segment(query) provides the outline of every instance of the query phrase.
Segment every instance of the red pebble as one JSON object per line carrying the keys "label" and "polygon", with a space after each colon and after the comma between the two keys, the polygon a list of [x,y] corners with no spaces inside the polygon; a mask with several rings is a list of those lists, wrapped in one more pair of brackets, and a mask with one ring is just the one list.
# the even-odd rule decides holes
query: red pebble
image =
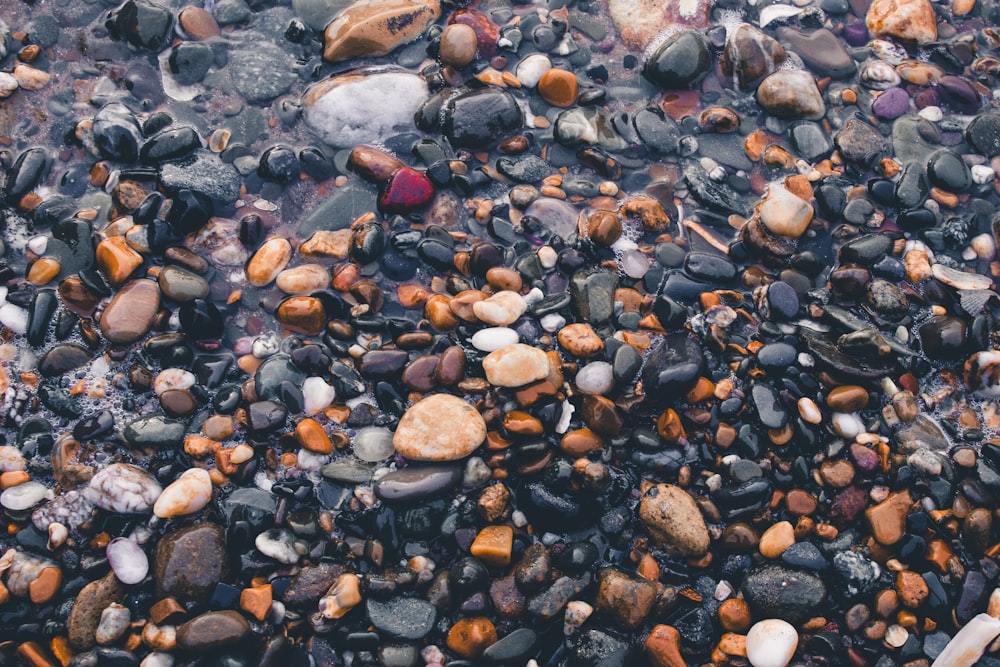
{"label": "red pebble", "polygon": [[379,199],[379,209],[388,214],[404,214],[424,208],[430,203],[434,196],[434,187],[430,180],[425,174],[410,167],[403,167],[394,172],[385,186]]}

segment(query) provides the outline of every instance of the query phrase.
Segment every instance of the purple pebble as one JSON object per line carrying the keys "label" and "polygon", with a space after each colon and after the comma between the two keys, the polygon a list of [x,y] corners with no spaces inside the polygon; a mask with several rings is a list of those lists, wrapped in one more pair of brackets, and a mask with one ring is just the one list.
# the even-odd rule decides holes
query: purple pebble
{"label": "purple pebble", "polygon": [[897,118],[905,114],[909,107],[910,98],[906,91],[896,86],[885,91],[876,99],[872,105],[872,110],[874,114],[880,118],[888,120]]}
{"label": "purple pebble", "polygon": [[867,26],[863,23],[848,24],[844,28],[844,38],[852,47],[859,47],[868,43],[869,39]]}

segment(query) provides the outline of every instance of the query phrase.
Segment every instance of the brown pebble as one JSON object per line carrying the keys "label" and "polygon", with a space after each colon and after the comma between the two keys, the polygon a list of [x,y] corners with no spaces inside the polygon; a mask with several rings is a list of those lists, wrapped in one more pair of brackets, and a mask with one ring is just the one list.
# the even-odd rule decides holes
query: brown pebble
{"label": "brown pebble", "polygon": [[240,608],[261,622],[265,620],[271,611],[273,597],[271,584],[262,584],[264,585],[243,589],[240,596]]}
{"label": "brown pebble", "polygon": [[522,287],[522,280],[520,274],[515,270],[505,267],[496,266],[488,269],[485,276],[488,283],[497,290],[506,290],[515,292],[519,292]]}
{"label": "brown pebble", "polygon": [[322,301],[318,298],[306,296],[291,296],[282,301],[275,312],[275,318],[285,327],[291,331],[311,335],[317,335],[324,330],[327,317]]}
{"label": "brown pebble", "polygon": [[854,465],[845,459],[837,459],[832,461],[824,461],[820,467],[819,473],[824,483],[834,488],[843,488],[849,485],[854,477]]}
{"label": "brown pebble", "polygon": [[911,608],[917,608],[926,599],[929,594],[929,589],[925,580],[920,574],[909,570],[905,570],[897,573],[896,584],[896,590],[900,600],[904,606]]}
{"label": "brown pebble", "polygon": [[295,430],[296,438],[304,449],[319,454],[330,454],[333,450],[333,443],[321,425],[315,420],[311,418],[305,418],[297,424]]}
{"label": "brown pebble", "polygon": [[43,604],[49,601],[57,594],[62,582],[62,571],[57,567],[45,567],[29,585],[29,596],[32,602],[36,604]]}
{"label": "brown pebble", "polygon": [[746,602],[738,598],[731,598],[724,601],[718,608],[718,615],[721,626],[726,630],[732,632],[746,632],[750,627],[752,620],[749,608]]}
{"label": "brown pebble", "polygon": [[591,358],[600,354],[604,349],[604,343],[589,324],[583,323],[574,323],[563,327],[559,332],[557,337],[561,346],[572,354],[586,358]]}
{"label": "brown pebble", "polygon": [[913,500],[908,490],[891,493],[887,499],[876,505],[865,510],[865,516],[874,537],[882,545],[891,546],[900,540],[905,533],[905,521],[911,507]]}
{"label": "brown pebble", "polygon": [[844,385],[833,389],[829,393],[826,400],[828,407],[832,410],[839,412],[851,413],[862,409],[868,404],[869,398],[869,394],[863,387],[855,385]]}
{"label": "brown pebble", "polygon": [[600,210],[593,213],[586,218],[586,232],[588,237],[595,242],[606,246],[610,246],[620,239],[622,232],[622,221],[616,212]]}
{"label": "brown pebble", "polygon": [[475,30],[470,26],[460,23],[454,23],[445,27],[440,36],[440,46],[439,53],[442,64],[458,68],[463,68],[475,59],[478,48],[478,40]]}
{"label": "brown pebble", "polygon": [[545,101],[554,106],[561,107],[568,107],[575,103],[578,91],[578,83],[574,73],[558,68],[551,68],[544,73],[537,84],[538,92]]}
{"label": "brown pebble", "polygon": [[41,286],[46,284],[55,279],[58,275],[61,269],[60,262],[53,258],[47,257],[43,257],[33,262],[26,277],[29,283],[36,286]]}
{"label": "brown pebble", "polygon": [[686,667],[687,663],[681,655],[680,650],[680,633],[674,627],[658,623],[652,630],[644,643],[644,647],[650,663],[651,667]]}
{"label": "brown pebble", "polygon": [[513,529],[508,526],[498,525],[490,525],[483,528],[477,535],[470,547],[470,552],[473,556],[482,560],[490,567],[504,567],[510,564],[514,537]]}
{"label": "brown pebble", "polygon": [[456,622],[449,631],[446,640],[447,647],[460,656],[470,660],[478,659],[486,649],[497,641],[498,636],[494,624],[487,617],[466,617]]}
{"label": "brown pebble", "polygon": [[180,27],[189,38],[196,41],[208,40],[219,35],[220,31],[218,24],[210,12],[200,7],[188,6],[181,11],[178,17]]}

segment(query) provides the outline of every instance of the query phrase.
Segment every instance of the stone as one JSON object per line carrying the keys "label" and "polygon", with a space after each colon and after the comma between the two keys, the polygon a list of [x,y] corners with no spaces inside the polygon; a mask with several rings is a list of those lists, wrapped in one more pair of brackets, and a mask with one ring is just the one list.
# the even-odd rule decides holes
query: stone
{"label": "stone", "polygon": [[291,258],[292,250],[290,243],[285,238],[272,238],[262,244],[251,257],[246,268],[247,282],[256,287],[263,287],[271,283],[284,270]]}
{"label": "stone", "polygon": [[761,536],[758,546],[761,555],[767,558],[778,558],[791,546],[795,543],[795,539],[794,528],[789,521],[781,521],[770,526]]}
{"label": "stone", "polygon": [[118,580],[127,585],[133,585],[141,582],[149,572],[149,563],[146,554],[136,542],[127,538],[114,538],[108,545],[106,549],[106,555],[113,571]]}
{"label": "stone", "polygon": [[503,327],[513,323],[524,314],[527,309],[527,304],[522,296],[515,292],[507,290],[502,290],[483,300],[472,303],[472,311],[478,319],[487,324],[499,327]]}
{"label": "stone", "polygon": [[478,48],[478,40],[475,30],[470,26],[458,22],[445,27],[441,34],[439,54],[442,64],[458,68],[462,68],[469,64],[475,59]]}
{"label": "stone", "polygon": [[230,570],[224,529],[215,523],[201,523],[174,531],[161,538],[155,549],[153,569],[157,595],[161,597],[169,596],[185,602],[207,603],[218,583],[228,581]]}
{"label": "stone", "polygon": [[91,480],[89,485],[83,492],[90,503],[102,509],[115,513],[142,514],[150,511],[162,490],[160,486],[150,474],[137,466],[121,463],[113,463],[98,471]]}
{"label": "stone", "polygon": [[871,125],[857,118],[850,118],[841,130],[834,135],[834,143],[847,160],[861,164],[868,164],[875,161],[885,149],[886,145],[885,139]]}
{"label": "stone", "polygon": [[704,518],[693,498],[684,490],[676,486],[668,484],[658,484],[645,493],[639,505],[639,517],[645,527],[659,546],[672,555],[688,558],[699,558],[707,552],[710,545],[710,538]]}
{"label": "stone", "polygon": [[186,622],[177,628],[176,640],[178,648],[189,651],[198,652],[206,652],[237,644],[244,640],[250,633],[250,627],[247,621],[240,613],[230,610],[206,612]]}
{"label": "stone", "polygon": [[487,355],[483,360],[483,369],[487,380],[495,386],[506,387],[519,387],[535,381],[545,379],[550,373],[548,358],[543,350],[521,343],[516,343],[501,348]]}
{"label": "stone", "polygon": [[393,445],[398,453],[408,459],[423,461],[453,461],[463,459],[476,450],[486,437],[486,423],[474,406],[459,398],[448,394],[434,394],[418,401],[408,409],[400,420],[393,438]]}
{"label": "stone", "polygon": [[337,75],[311,85],[302,96],[303,118],[307,126],[326,143],[339,148],[352,148],[359,144],[378,141],[413,128],[414,115],[428,96],[427,84],[421,76],[395,70],[370,72],[363,70]]}
{"label": "stone", "polygon": [[113,287],[120,287],[137,268],[143,264],[143,257],[129,246],[124,237],[115,236],[105,239],[98,244],[95,255],[99,267]]}
{"label": "stone", "polygon": [[774,234],[788,238],[798,238],[804,234],[813,217],[813,209],[810,203],[777,183],[773,183],[769,186],[765,197],[757,208],[757,213],[765,227]]}
{"label": "stone", "polygon": [[789,623],[780,619],[765,619],[754,624],[746,635],[746,646],[747,658],[753,667],[786,667],[791,660],[798,645],[798,634],[793,626]]}
{"label": "stone", "polygon": [[561,328],[557,336],[560,345],[570,353],[574,355],[586,358],[594,358],[604,351],[604,342],[597,334],[589,324],[581,323],[574,323]]}
{"label": "stone", "polygon": [[821,77],[830,77],[834,79],[845,79],[854,75],[857,70],[854,60],[844,47],[841,39],[825,28],[821,28],[808,34],[789,27],[781,27],[777,29],[778,37],[786,48],[800,56],[809,71]]}
{"label": "stone", "polygon": [[111,644],[122,636],[128,628],[131,621],[131,614],[128,608],[116,603],[113,603],[102,611],[100,622],[95,633],[95,638],[98,644],[103,645]]}
{"label": "stone", "polygon": [[96,640],[95,636],[103,611],[112,604],[118,603],[125,594],[125,589],[112,571],[100,579],[88,583],[78,594],[73,604],[67,623],[67,634],[71,645],[82,652],[94,646]]}
{"label": "stone", "polygon": [[827,592],[822,580],[817,576],[778,565],[766,565],[752,571],[745,577],[742,588],[746,601],[757,616],[778,618],[793,623],[799,623],[816,614],[821,604],[825,601]]}
{"label": "stone", "polygon": [[481,616],[477,617],[465,617],[458,620],[449,630],[446,641],[448,648],[461,657],[471,660],[479,658],[487,648],[496,642],[498,637],[496,628],[488,618]]}
{"label": "stone", "polygon": [[267,102],[285,93],[291,85],[287,72],[294,66],[294,61],[290,54],[268,41],[260,39],[255,41],[253,48],[237,48],[230,53],[227,68],[237,92],[247,101],[253,103]]}
{"label": "stone", "polygon": [[275,278],[275,285],[286,294],[295,295],[303,295],[327,288],[330,282],[330,274],[327,268],[318,264],[304,264],[281,271]]}
{"label": "stone", "polygon": [[686,394],[694,385],[705,369],[705,359],[700,345],[685,332],[667,334],[651,351],[645,361],[642,371],[643,387],[647,397],[654,402],[662,403]]}
{"label": "stone", "polygon": [[470,553],[492,567],[502,567],[510,564],[514,535],[511,527],[500,525],[489,525],[480,530],[470,548]]}
{"label": "stone", "polygon": [[199,468],[191,468],[182,473],[176,480],[165,488],[153,507],[153,511],[156,516],[162,518],[169,518],[197,513],[211,501],[213,487],[211,478],[207,470]]}
{"label": "stone", "polygon": [[160,290],[156,282],[144,278],[132,281],[119,290],[104,309],[99,321],[101,331],[107,339],[113,343],[126,344],[134,342],[142,338],[152,327],[153,321],[160,308]]}
{"label": "stone", "polygon": [[560,68],[551,68],[542,75],[537,83],[538,91],[544,100],[553,106],[562,107],[569,107],[576,102],[578,91],[578,83],[574,73]]}
{"label": "stone", "polygon": [[650,612],[657,597],[657,588],[653,583],[642,579],[632,578],[617,570],[611,568],[600,571],[598,591],[594,609],[610,615],[623,630],[630,631],[639,628]]}
{"label": "stone", "polygon": [[384,187],[378,201],[380,210],[388,214],[407,214],[423,209],[429,205],[433,199],[435,192],[433,185],[429,177],[424,173],[409,167],[404,166],[393,173]]}
{"label": "stone", "polygon": [[324,34],[325,43],[322,57],[329,62],[337,62],[363,56],[378,56],[388,54],[399,46],[414,40],[422,34],[424,30],[440,16],[440,6],[435,0],[359,0],[342,11],[326,28]]}
{"label": "stone", "polygon": [[693,30],[681,30],[667,37],[647,58],[642,71],[644,77],[655,84],[666,89],[686,88],[707,72],[711,65],[711,56],[708,50],[708,42],[702,34]]}
{"label": "stone", "polygon": [[[160,166],[159,179],[161,184],[167,192],[174,194],[174,207],[178,205],[177,196],[181,191],[186,190],[199,194],[221,204],[231,204],[238,199],[243,178],[233,165],[223,162],[219,156],[205,149],[198,149],[183,158],[164,163]],[[184,233],[195,230],[183,229]]]}
{"label": "stone", "polygon": [[937,23],[934,10],[929,0],[874,0],[869,7],[865,19],[869,31],[876,36],[893,37],[907,43],[926,44],[937,40]]}
{"label": "stone", "polygon": [[437,618],[437,610],[433,605],[425,600],[409,597],[396,597],[383,602],[370,598],[366,600],[366,612],[373,626],[392,638],[414,641],[421,639],[431,631]]}
{"label": "stone", "polygon": [[747,23],[743,23],[730,34],[720,59],[721,70],[724,75],[732,78],[733,82],[739,89],[746,90],[754,87],[766,76],[774,72],[787,58],[785,51],[779,42]]}
{"label": "stone", "polygon": [[878,543],[887,546],[895,544],[902,538],[906,531],[906,518],[914,501],[907,490],[892,493],[882,502],[865,510],[865,516],[873,536]]}
{"label": "stone", "polygon": [[651,631],[644,644],[645,650],[650,661],[651,667],[686,667],[687,664],[680,652],[681,637],[679,632],[673,626],[658,624]]}
{"label": "stone", "polygon": [[663,3],[658,0],[609,0],[608,10],[614,24],[622,38],[631,49],[645,49],[667,26],[684,26],[696,29],[707,28],[713,2],[709,0],[684,0],[680,2]]}
{"label": "stone", "polygon": [[442,130],[454,147],[458,148],[481,149],[490,147],[503,138],[518,131],[523,125],[523,114],[515,98],[508,92],[490,87],[463,92],[446,100],[440,115],[435,114],[434,121],[440,122]]}
{"label": "stone", "polygon": [[825,103],[812,74],[804,70],[780,70],[766,77],[759,86],[756,93],[759,104],[769,113],[779,118],[792,120],[797,119],[818,120],[825,115]]}

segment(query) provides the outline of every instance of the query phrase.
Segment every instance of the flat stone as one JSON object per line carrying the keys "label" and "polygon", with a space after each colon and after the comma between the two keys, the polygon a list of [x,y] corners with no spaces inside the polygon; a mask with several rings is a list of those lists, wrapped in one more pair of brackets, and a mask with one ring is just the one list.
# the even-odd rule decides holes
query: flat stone
{"label": "flat stone", "polygon": [[366,602],[366,610],[370,621],[375,628],[393,638],[413,641],[421,639],[431,631],[437,618],[437,609],[427,601],[415,598],[397,597],[384,602],[369,598]]}
{"label": "flat stone", "polygon": [[157,595],[163,597],[170,596],[182,601],[196,602],[202,604],[207,603],[217,584],[228,580],[230,572],[224,528],[214,523],[202,523],[174,531],[161,538],[155,550],[153,570]]}
{"label": "flat stone", "polygon": [[181,625],[177,630],[176,640],[178,648],[196,652],[205,652],[236,644],[244,640],[250,633],[250,627],[248,621],[238,612],[230,610],[208,612],[194,618]]}
{"label": "flat stone", "polygon": [[116,294],[105,308],[99,320],[100,329],[106,338],[113,343],[125,344],[134,342],[142,338],[150,329],[160,306],[160,290],[156,282],[148,279],[138,279],[127,284]]}
{"label": "flat stone", "polygon": [[419,37],[427,27],[440,16],[440,7],[436,0],[359,0],[345,9],[327,26],[324,34],[325,42],[323,57],[329,62],[337,62],[361,56],[376,56],[388,54],[398,47]]}
{"label": "flat stone", "polygon": [[495,386],[506,387],[519,387],[546,378],[549,374],[549,365],[547,356],[543,350],[521,343],[516,343],[501,348],[487,355],[483,362],[483,369],[489,382]]}
{"label": "flat stone", "polygon": [[822,580],[816,576],[776,565],[768,565],[751,571],[746,577],[742,587],[746,601],[755,612],[763,617],[779,618],[792,623],[799,623],[816,613],[826,598],[827,592]]}
{"label": "flat stone", "polygon": [[84,586],[74,601],[67,623],[67,631],[70,644],[75,648],[82,651],[92,647],[96,644],[95,635],[104,609],[120,600],[125,595],[125,590],[112,571],[103,577]]}
{"label": "flat stone", "polygon": [[639,506],[639,518],[659,546],[672,555],[691,558],[696,558],[705,554],[710,546],[710,538],[704,518],[693,498],[681,488],[668,484],[658,484],[649,490],[643,497]]}
{"label": "flat stone", "polygon": [[393,438],[394,447],[399,454],[412,460],[431,461],[451,461],[463,459],[476,450],[486,437],[486,423],[474,406],[459,398],[448,394],[434,394],[419,401],[409,408],[400,420]]}

